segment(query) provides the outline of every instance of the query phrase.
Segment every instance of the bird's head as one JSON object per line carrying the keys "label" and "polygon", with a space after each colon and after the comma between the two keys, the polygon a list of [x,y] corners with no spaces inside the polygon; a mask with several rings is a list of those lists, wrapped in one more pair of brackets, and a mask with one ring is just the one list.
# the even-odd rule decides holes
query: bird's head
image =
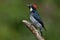
{"label": "bird's head", "polygon": [[37,9],[37,8],[36,4],[28,4],[28,6],[31,12],[32,11]]}

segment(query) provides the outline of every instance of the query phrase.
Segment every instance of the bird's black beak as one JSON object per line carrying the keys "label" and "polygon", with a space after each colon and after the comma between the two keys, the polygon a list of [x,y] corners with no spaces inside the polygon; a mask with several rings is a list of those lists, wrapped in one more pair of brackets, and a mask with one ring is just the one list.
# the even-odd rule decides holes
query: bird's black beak
{"label": "bird's black beak", "polygon": [[27,7],[29,7],[29,4],[27,4]]}
{"label": "bird's black beak", "polygon": [[30,4],[26,5],[30,8],[32,5],[33,4]]}

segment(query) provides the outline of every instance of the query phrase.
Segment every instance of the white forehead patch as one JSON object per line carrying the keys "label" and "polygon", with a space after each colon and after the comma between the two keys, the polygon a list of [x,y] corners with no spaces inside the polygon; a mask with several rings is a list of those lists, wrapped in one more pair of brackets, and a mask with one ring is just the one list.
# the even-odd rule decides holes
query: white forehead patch
{"label": "white forehead patch", "polygon": [[31,11],[34,9],[30,8],[30,12]]}

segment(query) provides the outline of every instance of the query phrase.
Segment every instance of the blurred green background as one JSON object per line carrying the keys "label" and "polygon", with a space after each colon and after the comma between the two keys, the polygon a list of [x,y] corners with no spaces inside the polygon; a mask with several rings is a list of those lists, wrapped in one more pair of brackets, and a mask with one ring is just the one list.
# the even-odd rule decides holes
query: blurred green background
{"label": "blurred green background", "polygon": [[28,3],[35,3],[38,7],[38,9],[37,9],[44,23],[45,27],[47,30],[47,32],[43,30],[44,38],[47,40],[60,40],[60,0],[0,0],[0,40],[37,40],[35,36],[34,38],[34,36],[26,27],[22,22],[23,19],[29,20],[29,10],[27,6]]}

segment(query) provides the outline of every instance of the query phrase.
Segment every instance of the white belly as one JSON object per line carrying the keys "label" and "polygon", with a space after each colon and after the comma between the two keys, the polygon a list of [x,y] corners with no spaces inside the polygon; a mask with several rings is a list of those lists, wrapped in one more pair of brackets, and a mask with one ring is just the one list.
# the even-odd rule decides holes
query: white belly
{"label": "white belly", "polygon": [[37,27],[42,27],[40,23],[32,16],[30,16],[30,19],[34,26],[35,25]]}

